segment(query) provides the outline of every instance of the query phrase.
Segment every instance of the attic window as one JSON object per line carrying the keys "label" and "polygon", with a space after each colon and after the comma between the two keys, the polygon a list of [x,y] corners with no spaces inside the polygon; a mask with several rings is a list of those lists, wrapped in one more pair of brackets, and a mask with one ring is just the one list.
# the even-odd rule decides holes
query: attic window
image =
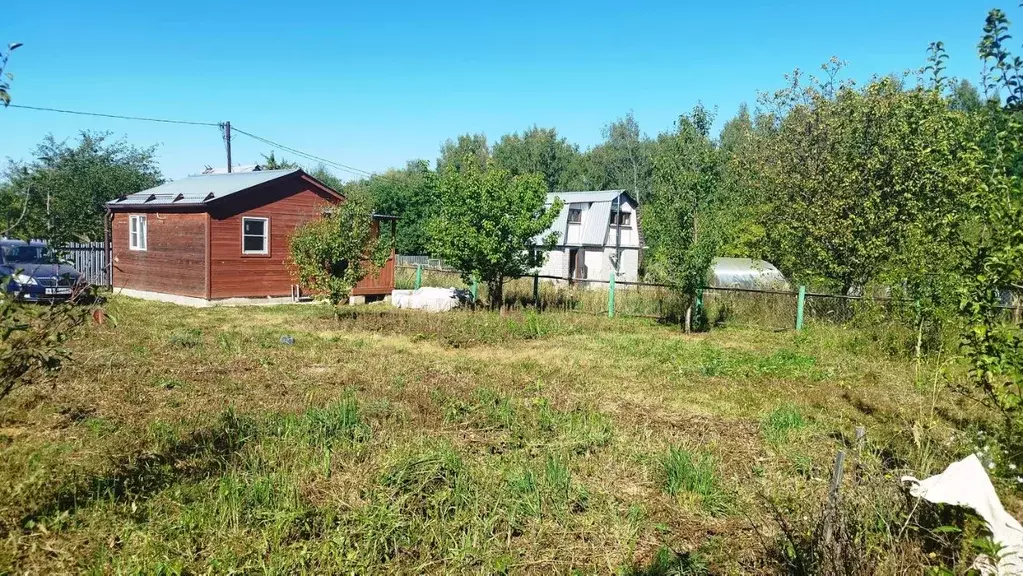
{"label": "attic window", "polygon": [[580,224],[582,217],[582,210],[577,208],[571,208],[568,212],[568,220],[567,220],[569,224]]}
{"label": "attic window", "polygon": [[[629,227],[631,224],[631,212],[620,212],[620,226],[623,227]],[[610,225],[613,227],[619,225],[616,221],[616,212],[611,212],[610,219]]]}
{"label": "attic window", "polygon": [[250,255],[265,255],[269,254],[269,229],[270,223],[268,218],[256,217],[242,217],[242,253]]}

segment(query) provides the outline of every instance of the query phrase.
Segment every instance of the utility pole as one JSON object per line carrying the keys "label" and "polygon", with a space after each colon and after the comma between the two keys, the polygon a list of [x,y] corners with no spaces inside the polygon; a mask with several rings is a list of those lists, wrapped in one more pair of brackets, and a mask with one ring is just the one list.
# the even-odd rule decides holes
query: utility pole
{"label": "utility pole", "polygon": [[230,121],[226,121],[221,126],[224,133],[224,138],[226,145],[227,169],[227,173],[232,173],[232,161],[231,138],[231,125]]}

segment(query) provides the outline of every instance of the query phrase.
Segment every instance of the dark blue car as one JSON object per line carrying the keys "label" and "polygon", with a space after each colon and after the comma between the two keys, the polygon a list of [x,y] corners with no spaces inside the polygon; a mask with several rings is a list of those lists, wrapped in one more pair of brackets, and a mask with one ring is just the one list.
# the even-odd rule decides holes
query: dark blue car
{"label": "dark blue car", "polygon": [[4,282],[4,292],[25,301],[38,302],[50,302],[68,299],[83,287],[84,279],[80,273],[67,263],[61,262],[43,242],[0,239],[0,281]]}

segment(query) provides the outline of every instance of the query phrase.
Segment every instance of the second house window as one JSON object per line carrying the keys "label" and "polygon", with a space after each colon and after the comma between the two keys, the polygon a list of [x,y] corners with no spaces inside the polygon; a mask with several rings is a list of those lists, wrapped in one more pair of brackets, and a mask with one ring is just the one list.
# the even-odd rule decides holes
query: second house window
{"label": "second house window", "polygon": [[264,255],[269,253],[269,219],[257,217],[242,217],[242,254],[255,254]]}

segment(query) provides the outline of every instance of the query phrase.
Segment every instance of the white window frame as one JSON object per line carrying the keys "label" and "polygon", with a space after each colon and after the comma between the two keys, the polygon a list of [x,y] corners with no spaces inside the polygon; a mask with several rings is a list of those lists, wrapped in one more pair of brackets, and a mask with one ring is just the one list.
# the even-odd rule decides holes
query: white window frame
{"label": "white window frame", "polygon": [[[580,208],[569,208],[567,219],[567,223],[573,225],[582,223],[582,214],[583,210]],[[572,216],[573,212],[578,213],[579,217],[577,221],[572,221]]]}
{"label": "white window frame", "polygon": [[[243,255],[269,255],[270,251],[270,219],[267,217],[257,217],[247,216],[242,218],[241,225],[241,246]],[[248,235],[245,234],[245,227],[246,221],[262,221],[264,224],[262,237],[263,241],[263,250],[245,250],[245,240],[247,236],[252,237],[257,237],[257,235],[250,234]]]}
{"label": "white window frame", "polygon": [[129,249],[133,251],[147,251],[148,243],[148,234],[147,219],[146,215],[138,214],[133,215],[129,215]]}

